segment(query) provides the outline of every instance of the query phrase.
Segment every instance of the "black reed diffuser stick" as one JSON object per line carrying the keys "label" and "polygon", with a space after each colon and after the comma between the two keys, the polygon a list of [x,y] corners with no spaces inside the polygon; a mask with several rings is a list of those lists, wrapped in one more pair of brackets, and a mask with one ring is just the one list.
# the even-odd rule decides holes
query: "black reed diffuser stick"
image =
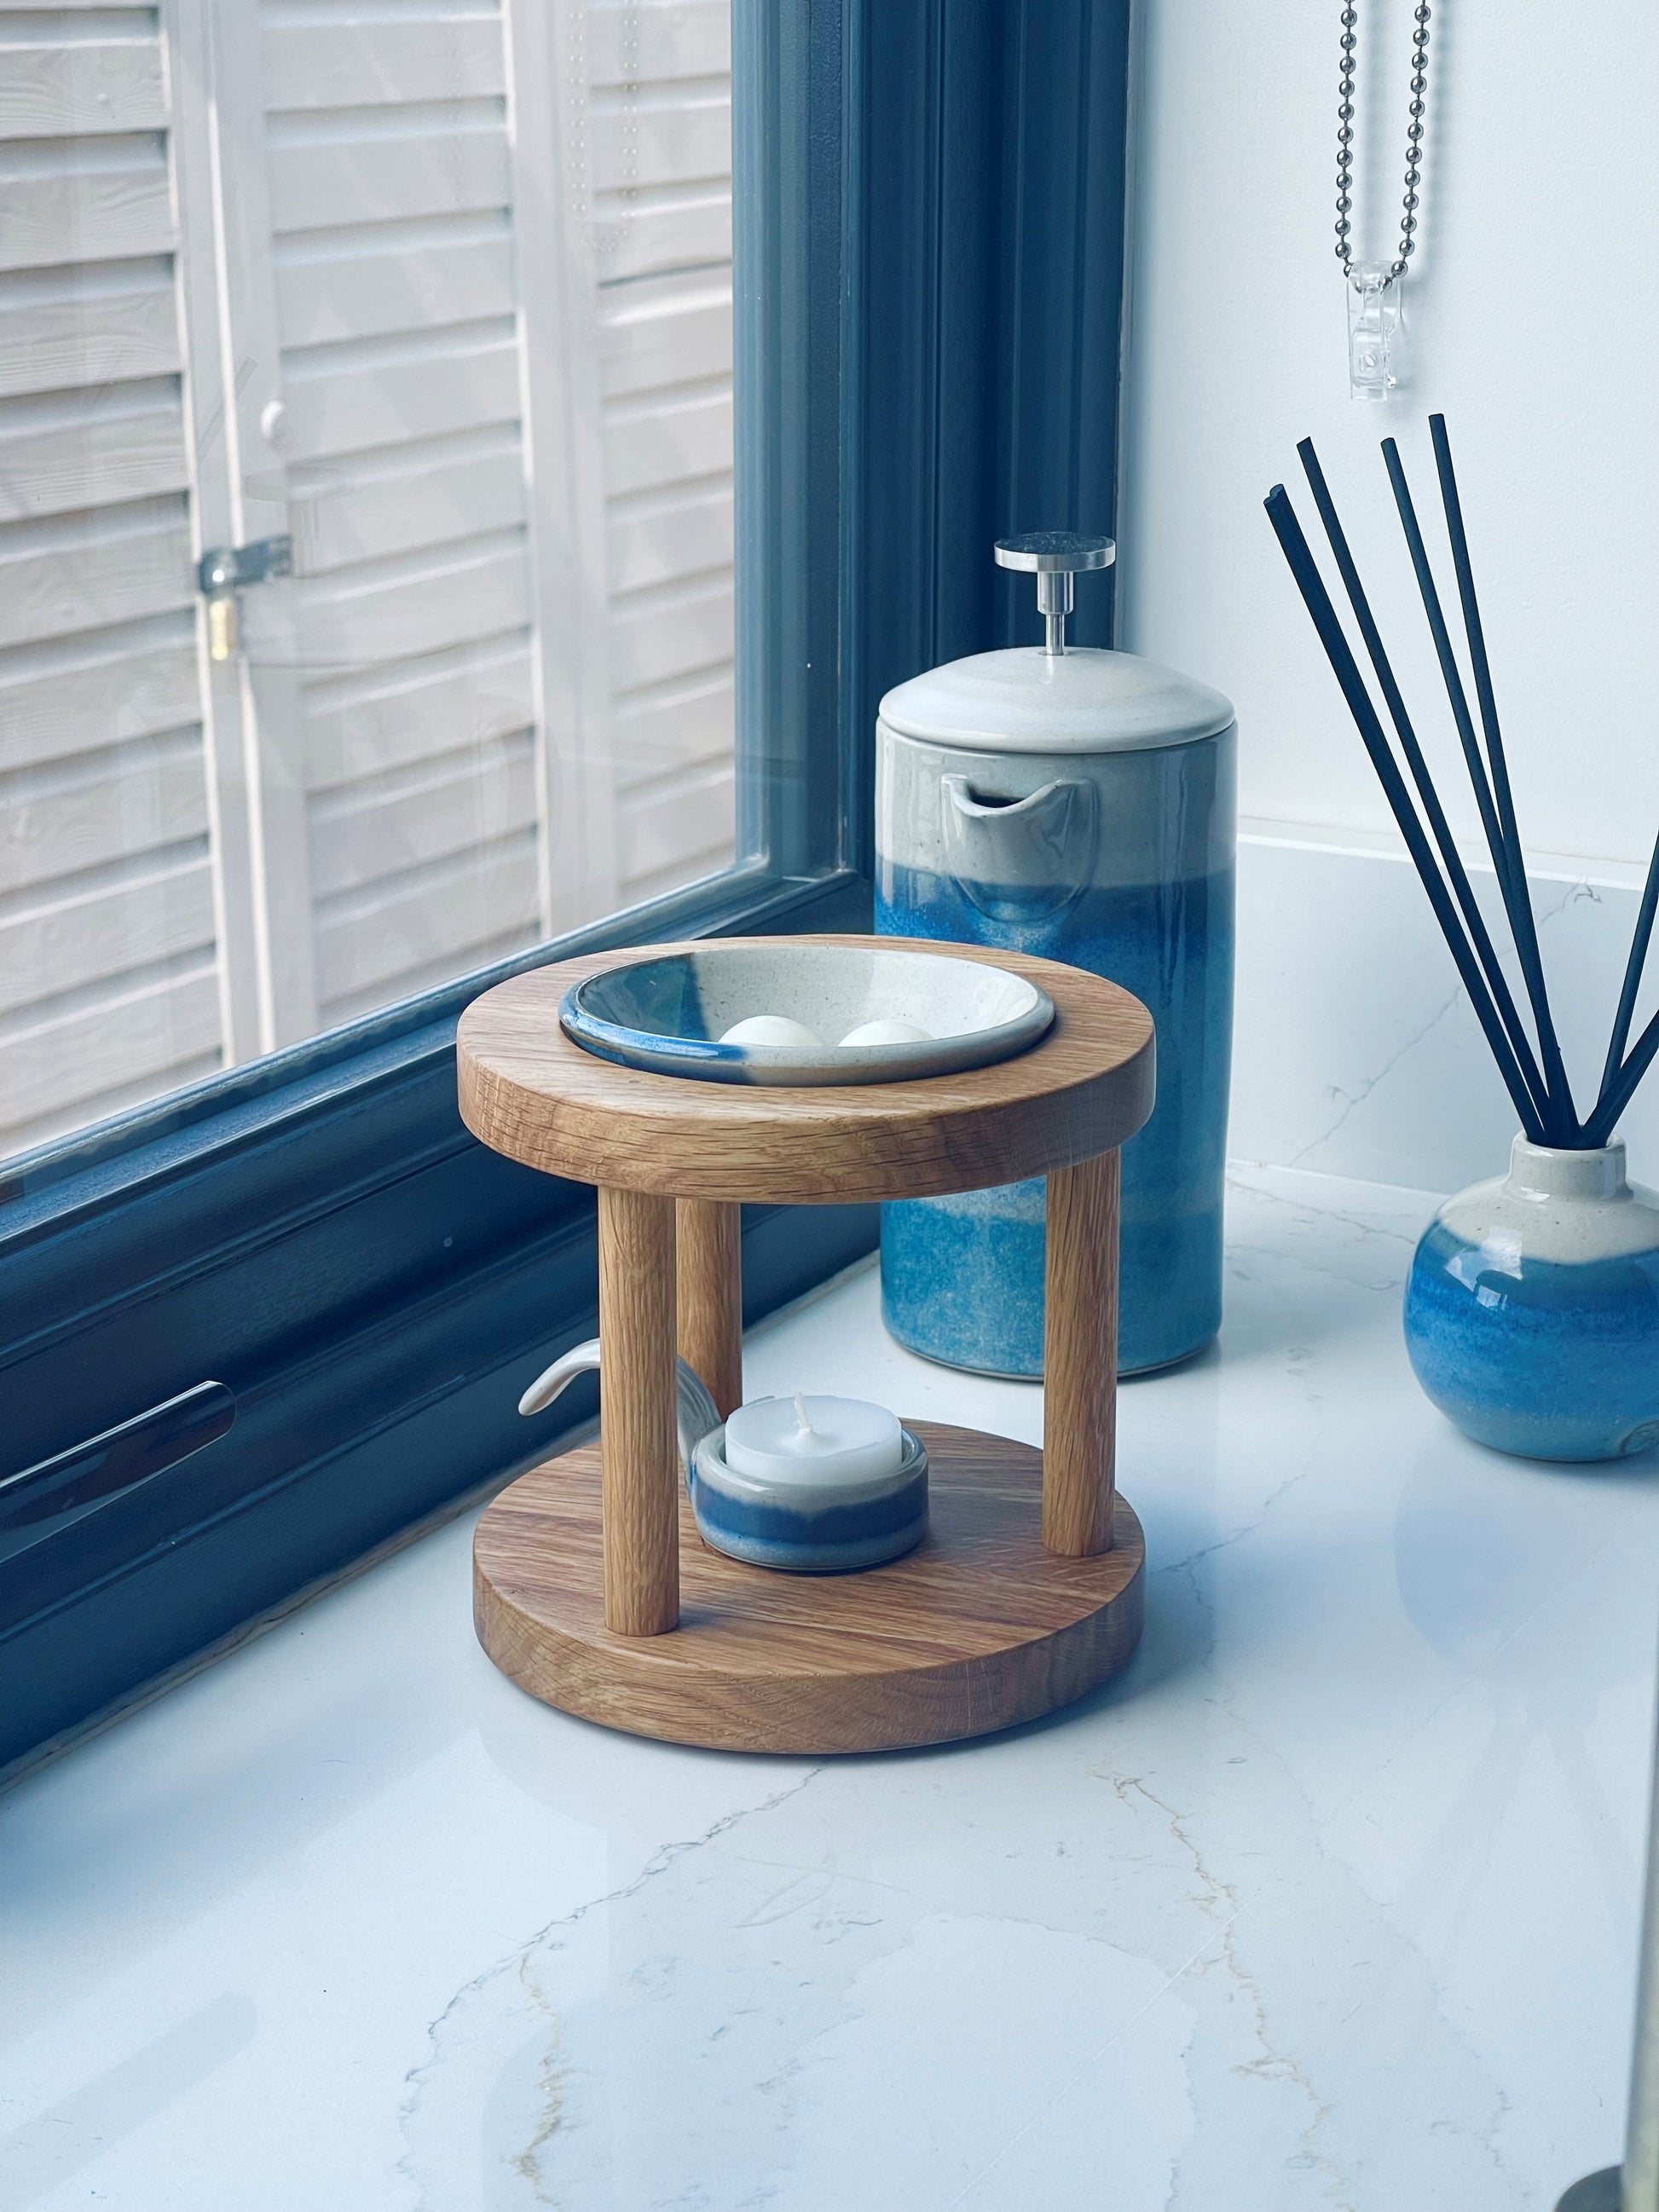
{"label": "black reed diffuser stick", "polygon": [[1659,903],[1659,840],[1656,839],[1629,955],[1597,1101],[1598,1109],[1609,1094],[1620,1070]]}
{"label": "black reed diffuser stick", "polygon": [[1633,935],[1596,1104],[1581,1125],[1574,1103],[1551,1010],[1455,477],[1443,416],[1430,422],[1486,749],[1484,757],[1398,450],[1393,439],[1383,441],[1383,455],[1532,1011],[1538,1041],[1535,1055],[1465,869],[1311,442],[1297,447],[1340,574],[1433,839],[1431,845],[1283,484],[1273,487],[1266,510],[1376,773],[1528,1139],[1568,1150],[1605,1146],[1659,1051],[1659,1013],[1651,1018],[1626,1056],[1625,1050],[1659,908],[1659,841],[1656,842]]}
{"label": "black reed diffuser stick", "polygon": [[1522,1123],[1533,1142],[1547,1142],[1545,1132],[1456,911],[1438,869],[1359,672],[1282,483],[1270,490],[1265,507],[1382,786]]}
{"label": "black reed diffuser stick", "polygon": [[1382,452],[1471,782],[1537,1027],[1548,1103],[1545,1116],[1553,1144],[1569,1141],[1571,1107],[1565,1097],[1565,1071],[1555,1072],[1560,1055],[1547,1017],[1547,1001],[1540,965],[1528,964],[1530,904],[1522,867],[1518,880],[1488,777],[1437,589],[1395,441],[1390,438],[1382,442]]}
{"label": "black reed diffuser stick", "polygon": [[1431,416],[1430,427],[1486,749],[1492,794],[1509,867],[1511,924],[1539,1033],[1547,1085],[1570,1126],[1577,1125],[1571,1090],[1551,1015],[1542,962],[1473,576],[1461,506],[1443,415]]}
{"label": "black reed diffuser stick", "polygon": [[1583,1141],[1587,1147],[1605,1146],[1659,1050],[1659,1013],[1656,1013],[1627,1058],[1610,1090],[1599,1101],[1584,1128]]}
{"label": "black reed diffuser stick", "polygon": [[1443,866],[1499,1015],[1541,1125],[1550,1119],[1547,1093],[1528,1039],[1408,714],[1310,437],[1299,442],[1297,448],[1332,550]]}

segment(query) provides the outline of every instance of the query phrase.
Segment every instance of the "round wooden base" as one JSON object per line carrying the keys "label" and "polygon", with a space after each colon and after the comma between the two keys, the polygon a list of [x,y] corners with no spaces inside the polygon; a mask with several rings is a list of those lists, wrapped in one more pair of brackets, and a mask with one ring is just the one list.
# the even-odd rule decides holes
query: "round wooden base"
{"label": "round wooden base", "polygon": [[629,1639],[603,1626],[598,1445],[550,1461],[509,1485],[481,1516],[473,1547],[475,1619],[480,1642],[497,1666],[544,1703],[626,1732],[714,1748],[809,1754],[888,1749],[971,1737],[1034,1717],[1073,1700],[1115,1674],[1133,1653],[1142,1628],[1145,1540],[1133,1509],[1115,1499],[1113,1550],[1086,1559],[1053,1555],[1040,1542],[1042,1455],[1029,1446],[973,1431],[909,1421],[930,1454],[930,1533],[915,1553],[881,1568],[834,1577],[793,1576],[749,1567],[705,1547],[681,1494],[681,1625],[668,1634]]}

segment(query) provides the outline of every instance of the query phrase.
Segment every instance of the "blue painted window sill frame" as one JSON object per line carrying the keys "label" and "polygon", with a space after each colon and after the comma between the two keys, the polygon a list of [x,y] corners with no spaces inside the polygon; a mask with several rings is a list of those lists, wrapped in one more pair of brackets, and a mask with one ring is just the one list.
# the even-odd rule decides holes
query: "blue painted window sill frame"
{"label": "blue painted window sill frame", "polygon": [[[1131,29],[1127,0],[734,0],[733,37],[738,573],[738,847],[757,857],[730,874],[32,1154],[0,1173],[0,1480],[211,1378],[236,1395],[229,1431],[0,1559],[0,1770],[22,1763],[298,1593],[543,1455],[596,1407],[574,1392],[534,1423],[515,1413],[521,1388],[558,1349],[592,1332],[597,1299],[593,1194],[502,1161],[471,1139],[456,1114],[453,1037],[460,1007],[499,976],[571,948],[699,933],[864,928],[870,920],[872,734],[876,700],[892,683],[953,654],[1036,636],[1035,620],[989,559],[990,540],[1015,528],[1109,526],[1115,510]],[[872,1247],[873,1208],[744,1211],[745,1313],[753,1320]],[[1097,592],[1077,626],[1081,642],[1110,642],[1110,595]]]}

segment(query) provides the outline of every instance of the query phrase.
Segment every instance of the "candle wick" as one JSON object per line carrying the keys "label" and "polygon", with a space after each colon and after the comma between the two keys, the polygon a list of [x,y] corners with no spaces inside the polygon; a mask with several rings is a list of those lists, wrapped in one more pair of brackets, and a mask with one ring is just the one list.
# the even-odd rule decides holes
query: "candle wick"
{"label": "candle wick", "polygon": [[794,1405],[798,1425],[797,1433],[803,1437],[811,1437],[816,1434],[812,1425],[803,1394],[798,1390],[794,1395]]}

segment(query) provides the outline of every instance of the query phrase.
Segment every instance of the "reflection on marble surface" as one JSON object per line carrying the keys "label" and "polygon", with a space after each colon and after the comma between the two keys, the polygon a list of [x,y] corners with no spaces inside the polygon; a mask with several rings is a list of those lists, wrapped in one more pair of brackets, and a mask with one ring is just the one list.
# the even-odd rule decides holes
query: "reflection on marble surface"
{"label": "reflection on marble surface", "polygon": [[[1071,1712],[972,1747],[825,1762],[750,1759],[635,1742],[545,1711],[497,1675],[472,1644],[461,1525],[380,1566],[0,1799],[0,2206],[504,2212],[549,2204],[573,2212],[1037,2212],[1083,2203],[1133,2212],[1497,2212],[1540,2206],[1617,2153],[1628,2038],[1659,1594],[1659,1463],[1576,1472],[1501,1460],[1461,1438],[1416,1391],[1400,1339],[1399,1291],[1428,1198],[1274,1172],[1233,1188],[1226,1328],[1204,1360],[1123,1393],[1121,1474],[1149,1534],[1148,1634],[1127,1674]],[[926,1367],[885,1341],[866,1270],[750,1340],[749,1388],[839,1390],[1036,1440],[1036,1389]]]}

